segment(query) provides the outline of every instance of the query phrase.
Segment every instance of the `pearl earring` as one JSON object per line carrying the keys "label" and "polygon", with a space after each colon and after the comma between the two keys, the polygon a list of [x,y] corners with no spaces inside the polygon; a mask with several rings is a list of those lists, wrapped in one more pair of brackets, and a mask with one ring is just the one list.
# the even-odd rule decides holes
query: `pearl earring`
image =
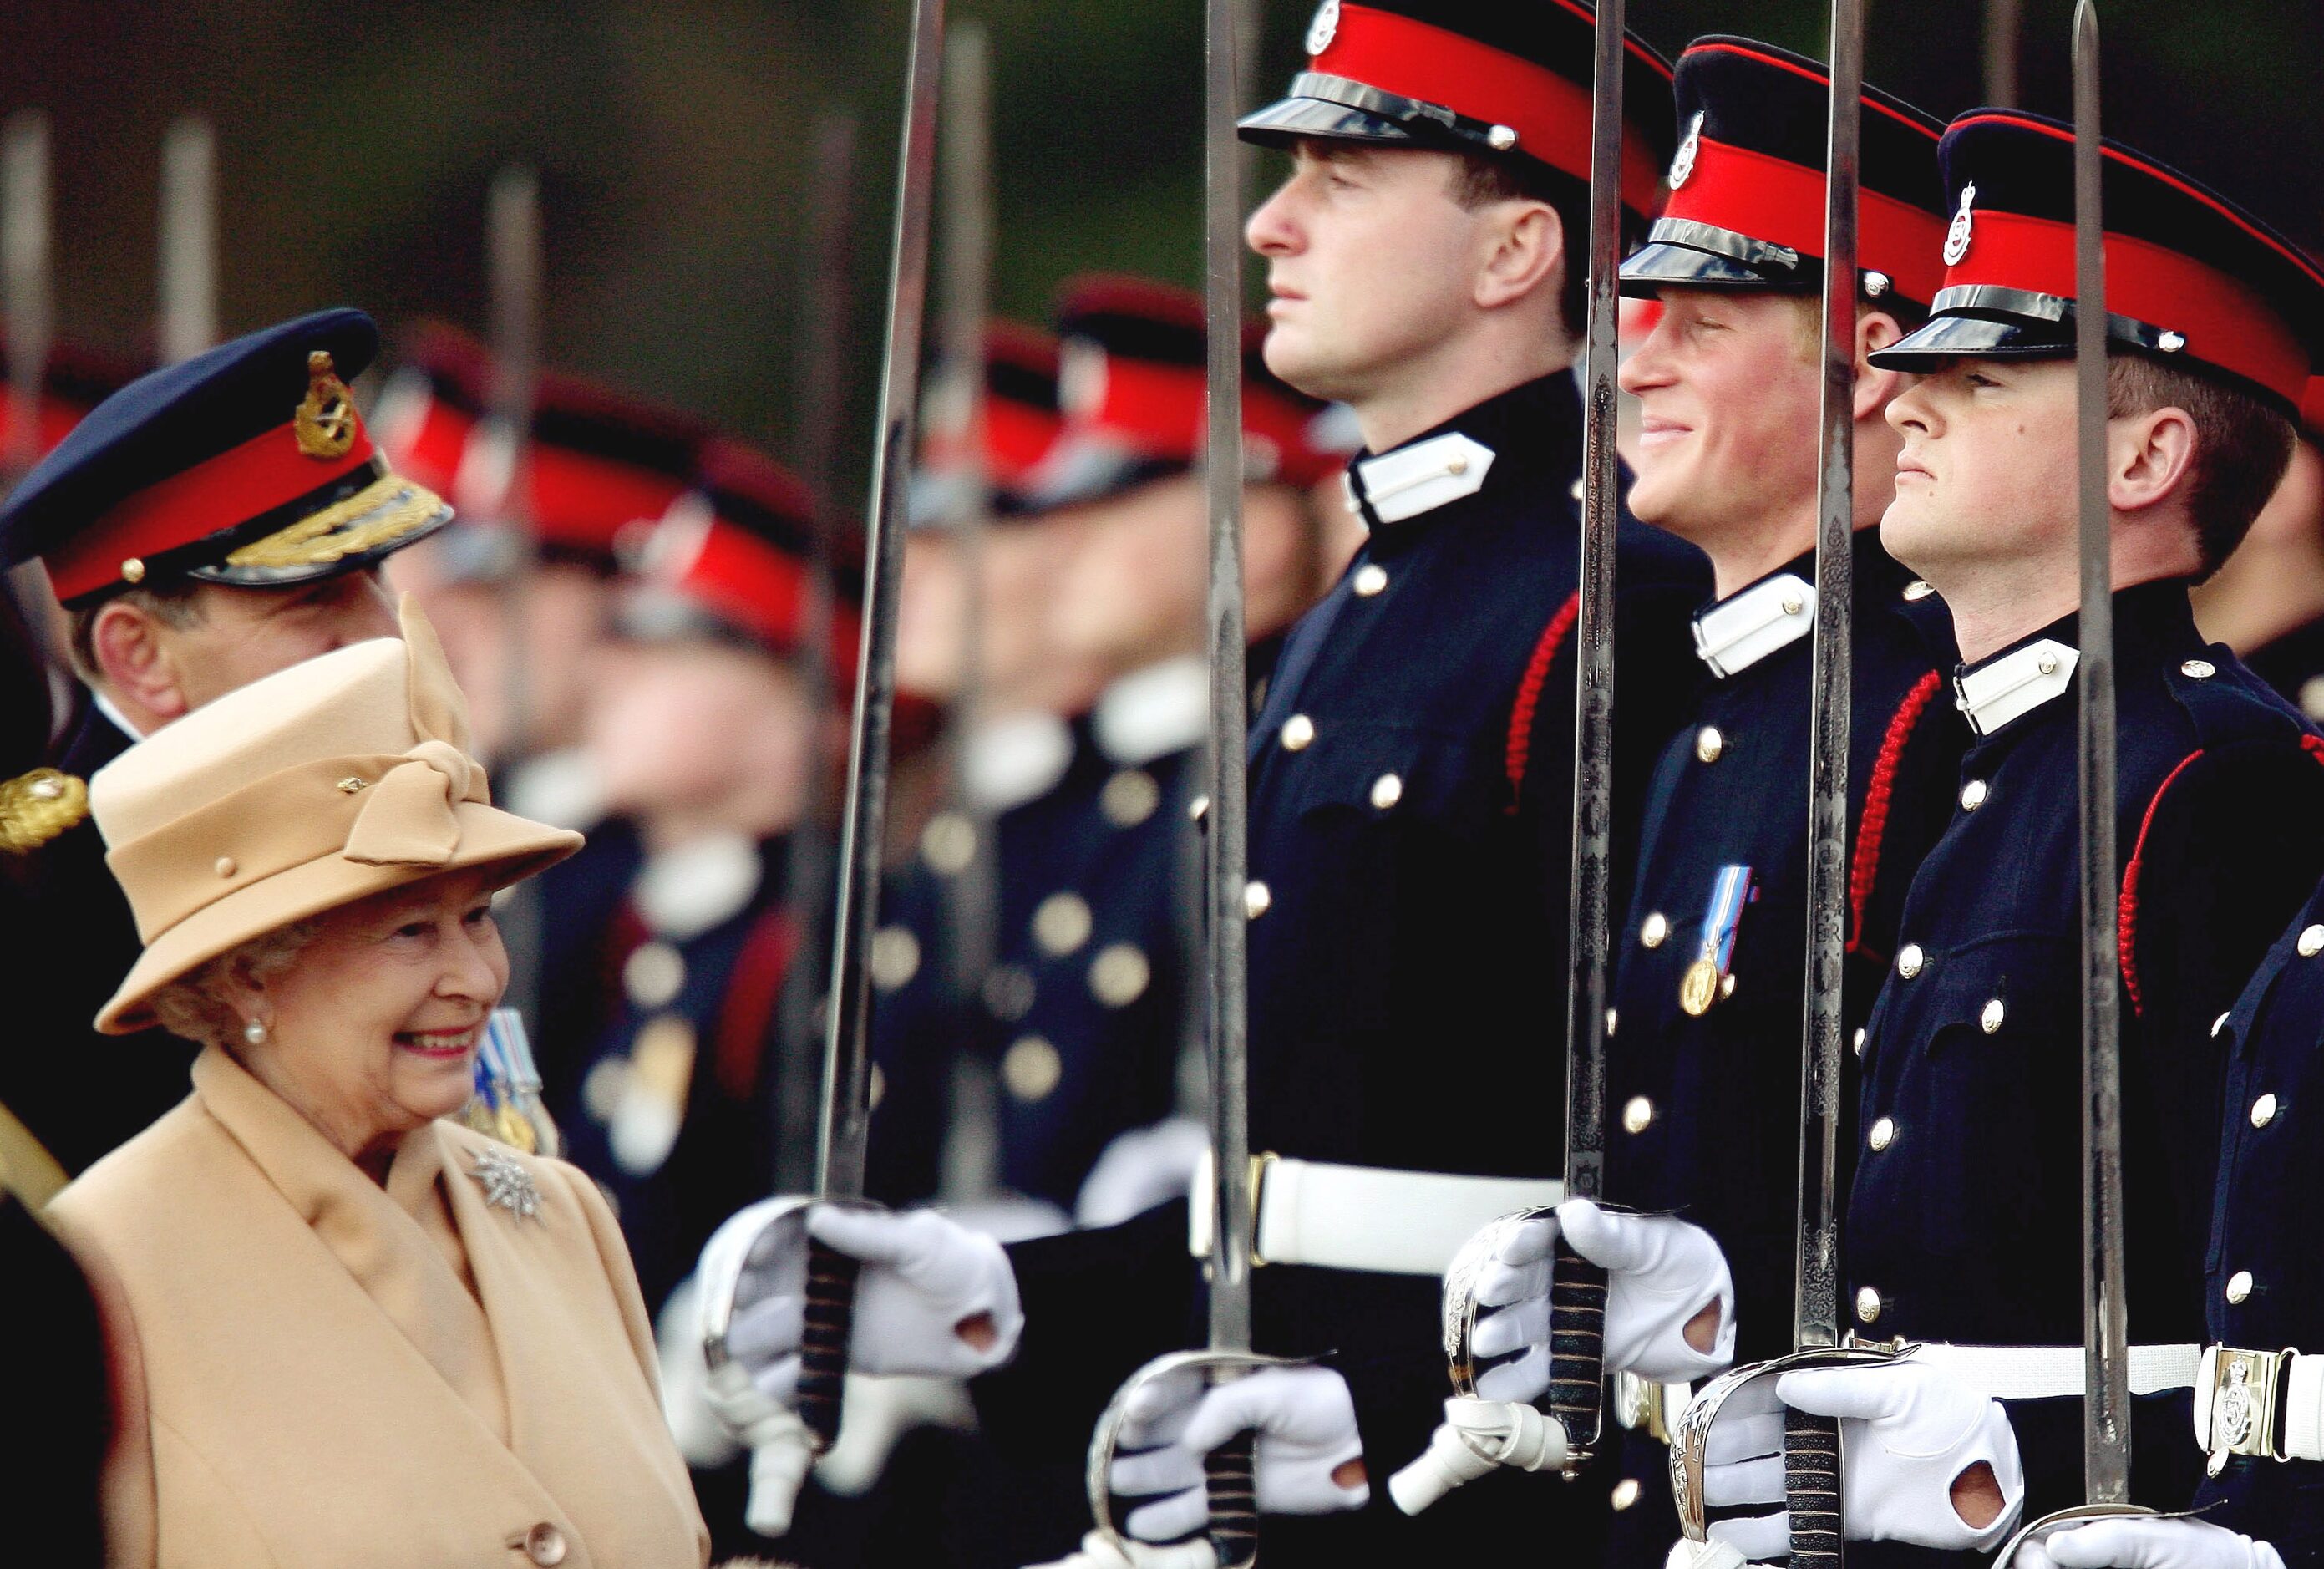
{"label": "pearl earring", "polygon": [[269,1032],[266,1025],[261,1020],[254,1019],[248,1021],[244,1031],[244,1038],[250,1046],[255,1047],[264,1044],[268,1038]]}

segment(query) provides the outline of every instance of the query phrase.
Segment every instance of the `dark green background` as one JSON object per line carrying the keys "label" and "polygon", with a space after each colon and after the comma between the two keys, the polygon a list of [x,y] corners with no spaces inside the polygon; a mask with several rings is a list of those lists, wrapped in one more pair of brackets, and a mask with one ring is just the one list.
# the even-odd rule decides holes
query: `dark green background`
{"label": "dark green background", "polygon": [[[860,471],[875,355],[906,0],[463,0],[454,3],[220,0],[158,4],[7,0],[0,31],[0,110],[39,106],[54,120],[60,324],[67,336],[130,349],[151,336],[158,145],[171,117],[199,111],[217,121],[222,164],[224,327],[233,332],[324,303],[359,302],[392,325],[428,311],[475,326],[483,320],[482,211],[491,171],[513,158],[542,171],[548,249],[546,346],[551,360],[688,407],[786,448],[798,423],[788,402],[806,157],[814,117],[836,104],[861,114],[866,171],[853,210],[857,263],[846,378],[849,462]],[[982,17],[995,40],[1001,308],[1038,318],[1058,280],[1089,267],[1130,268],[1193,282],[1199,244],[1200,5],[1197,0],[959,0],[954,14]],[[2111,0],[2107,8],[2109,130],[2236,193],[2310,245],[2324,245],[2317,82],[2324,78],[2324,6],[2316,0]],[[1868,53],[1872,78],[1942,115],[1982,98],[1981,0],[1873,1]],[[1821,55],[1823,10],[1803,0],[1632,0],[1631,25],[1669,53],[1703,31],[1740,32]],[[2024,103],[2062,114],[2068,0],[2024,0]],[[1262,80],[1271,88],[1295,69],[1307,5],[1273,7]]]}

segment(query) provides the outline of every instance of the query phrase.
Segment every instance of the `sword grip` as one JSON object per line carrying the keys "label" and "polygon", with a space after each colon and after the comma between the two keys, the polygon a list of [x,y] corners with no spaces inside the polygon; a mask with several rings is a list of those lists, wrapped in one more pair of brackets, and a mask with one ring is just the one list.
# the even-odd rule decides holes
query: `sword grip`
{"label": "sword grip", "polygon": [[1255,1498],[1255,1435],[1247,1431],[1236,1435],[1206,1456],[1204,1467],[1209,1515],[1207,1536],[1223,1569],[1239,1569],[1256,1563],[1259,1518]]}
{"label": "sword grip", "polygon": [[1603,1332],[1608,1286],[1606,1271],[1572,1251],[1561,1233],[1553,1260],[1550,1298],[1550,1360],[1547,1410],[1563,1426],[1568,1444],[1567,1475],[1572,1475],[1599,1443],[1604,1416],[1605,1387]]}
{"label": "sword grip", "polygon": [[1785,1408],[1784,1472],[1791,1547],[1790,1569],[1840,1569],[1842,1552],[1840,1447],[1837,1419]]}
{"label": "sword grip", "polygon": [[829,1447],[838,1431],[861,1261],[809,1238],[797,1412],[807,1429],[817,1454]]}

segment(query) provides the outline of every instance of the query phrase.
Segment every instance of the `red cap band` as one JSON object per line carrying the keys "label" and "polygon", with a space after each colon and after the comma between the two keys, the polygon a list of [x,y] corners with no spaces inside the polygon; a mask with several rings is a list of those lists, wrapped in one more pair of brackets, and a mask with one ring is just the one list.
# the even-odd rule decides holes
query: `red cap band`
{"label": "red cap band", "polygon": [[[2257,291],[2232,276],[2150,242],[2110,232],[2105,237],[2107,310],[2184,337],[2184,355],[2236,374],[2297,405],[2307,390],[2311,360],[2291,328]],[[1974,210],[1969,248],[1945,275],[1946,288],[1990,284],[2072,300],[2076,291],[2076,239],[2071,224],[1988,209]]]}
{"label": "red cap band", "polygon": [[[528,448],[522,477],[534,537],[541,543],[610,558],[615,555],[620,535],[632,525],[659,520],[687,486],[680,479],[620,461],[537,441]],[[506,504],[503,497],[491,495],[464,504],[488,507]],[[463,484],[455,487],[455,504],[462,504],[471,487]],[[468,450],[473,456],[482,450],[473,440]]]}
{"label": "red cap band", "polygon": [[[1200,368],[1103,355],[1103,386],[1093,411],[1068,415],[1067,431],[1097,430],[1145,457],[1167,462],[1197,462],[1206,441],[1205,372]],[[1241,399],[1246,443],[1263,448],[1272,462],[1263,476],[1305,487],[1342,466],[1338,457],[1316,452],[1305,438],[1314,411],[1246,378]]]}
{"label": "red cap band", "polygon": [[[1592,125],[1591,90],[1545,67],[1444,29],[1360,5],[1343,5],[1332,40],[1311,61],[1313,70],[1351,79],[1391,94],[1447,107],[1466,117],[1513,129],[1518,137],[1515,149],[1580,180],[1589,179]],[[1621,184],[1623,203],[1642,215],[1655,210],[1662,174],[1645,139],[1625,134]]]}
{"label": "red cap band", "polygon": [[[1663,217],[1706,224],[1821,259],[1824,251],[1827,196],[1823,171],[1702,136],[1690,177],[1671,195]],[[1858,266],[1887,273],[1904,296],[1925,306],[1944,283],[1941,252],[1946,221],[1934,214],[1870,189],[1859,189]]]}
{"label": "red cap band", "polygon": [[120,581],[124,561],[159,556],[284,507],[372,462],[376,451],[370,434],[358,420],[354,442],[345,456],[321,460],[301,452],[292,422],[287,422],[130,495],[45,558],[58,599],[68,602]]}
{"label": "red cap band", "polygon": [[475,421],[462,410],[425,392],[392,410],[392,424],[382,423],[378,437],[398,471],[440,494],[452,494],[462,456]]}
{"label": "red cap band", "polygon": [[[718,518],[701,531],[697,549],[671,563],[659,575],[669,589],[703,605],[721,619],[783,653],[798,652],[809,576],[807,565],[748,530]],[[859,614],[852,605],[835,603],[832,617],[832,669],[852,674]]]}

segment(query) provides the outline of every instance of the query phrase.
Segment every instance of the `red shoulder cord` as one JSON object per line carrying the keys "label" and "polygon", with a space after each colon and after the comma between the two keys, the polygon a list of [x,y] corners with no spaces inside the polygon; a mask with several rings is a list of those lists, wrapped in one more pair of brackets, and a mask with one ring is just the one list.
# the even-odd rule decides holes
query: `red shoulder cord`
{"label": "red shoulder cord", "polygon": [[1938,673],[1925,672],[1908,692],[1890,721],[1868,782],[1851,863],[1849,882],[1849,933],[1845,951],[1852,955],[1860,951],[1868,907],[1877,882],[1882,845],[1896,780],[1906,748],[1919,721],[1941,686]]}
{"label": "red shoulder cord", "polygon": [[1506,744],[1505,771],[1511,789],[1504,812],[1513,817],[1517,810],[1540,696],[1553,662],[1578,618],[1578,591],[1561,606],[1545,627],[1534,650],[1513,705]]}

